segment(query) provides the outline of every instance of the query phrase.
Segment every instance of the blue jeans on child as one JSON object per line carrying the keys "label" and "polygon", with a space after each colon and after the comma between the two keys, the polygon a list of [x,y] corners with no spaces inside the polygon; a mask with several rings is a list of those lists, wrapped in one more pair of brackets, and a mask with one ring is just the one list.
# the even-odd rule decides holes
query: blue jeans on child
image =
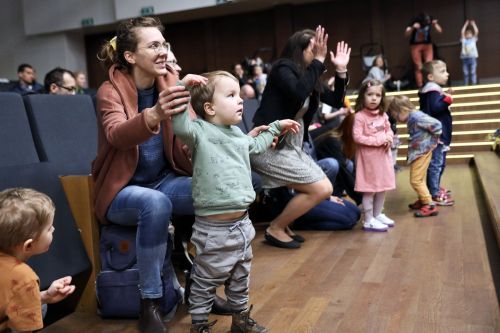
{"label": "blue jeans on child", "polygon": [[443,144],[438,144],[432,153],[432,157],[428,168],[427,175],[427,185],[430,193],[433,197],[438,195],[440,187],[440,180],[442,172],[443,166]]}
{"label": "blue jeans on child", "polygon": [[467,85],[469,81],[474,85],[477,84],[477,76],[476,72],[477,64],[477,58],[462,58],[462,66],[464,78],[464,85]]}
{"label": "blue jeans on child", "polygon": [[136,242],[137,260],[139,272],[139,281],[142,298],[158,298],[162,296],[162,286],[161,273],[167,248],[168,228],[172,214],[187,215],[194,214],[193,202],[191,193],[192,183],[191,177],[180,176],[171,171],[158,183],[150,187],[134,185],[125,186],[116,196],[108,209],[107,218],[111,223],[127,226],[138,226]]}

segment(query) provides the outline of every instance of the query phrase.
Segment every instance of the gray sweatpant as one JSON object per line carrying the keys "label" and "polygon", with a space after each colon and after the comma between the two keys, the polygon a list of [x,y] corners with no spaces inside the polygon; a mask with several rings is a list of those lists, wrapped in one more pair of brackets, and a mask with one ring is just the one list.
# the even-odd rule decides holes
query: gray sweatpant
{"label": "gray sweatpant", "polygon": [[217,287],[223,284],[225,285],[225,292],[229,306],[236,311],[240,311],[246,309],[248,301],[249,287],[249,277],[252,255],[251,241],[255,238],[255,230],[247,213],[244,217],[231,221],[218,221],[208,220],[202,217],[196,217],[191,238],[191,241],[196,248],[196,254],[191,273],[192,282],[189,300],[189,311],[193,320],[207,320],[211,310]]}

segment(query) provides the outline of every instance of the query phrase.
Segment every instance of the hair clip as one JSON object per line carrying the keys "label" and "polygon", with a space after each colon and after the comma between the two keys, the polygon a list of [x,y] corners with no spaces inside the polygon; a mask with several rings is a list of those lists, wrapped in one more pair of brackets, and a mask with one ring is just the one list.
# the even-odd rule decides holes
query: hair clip
{"label": "hair clip", "polygon": [[368,81],[367,86],[368,88],[371,87],[372,84],[371,81]]}
{"label": "hair clip", "polygon": [[113,49],[115,52],[117,47],[116,45],[117,37],[117,36],[114,36],[109,42],[109,43]]}

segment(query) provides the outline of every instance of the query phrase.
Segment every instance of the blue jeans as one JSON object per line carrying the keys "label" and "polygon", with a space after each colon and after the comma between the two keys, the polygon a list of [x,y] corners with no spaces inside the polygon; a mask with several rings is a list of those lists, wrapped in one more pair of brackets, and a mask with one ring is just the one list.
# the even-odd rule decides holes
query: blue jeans
{"label": "blue jeans", "polygon": [[476,72],[477,64],[477,58],[462,58],[462,66],[464,78],[464,85],[467,85],[470,79],[471,84],[473,85],[477,84],[477,76]]}
{"label": "blue jeans", "polygon": [[151,188],[135,185],[126,186],[116,195],[108,209],[107,218],[110,222],[120,225],[129,226],[137,226],[137,236],[136,241],[137,261],[139,272],[139,285],[142,298],[157,298],[162,297],[162,285],[161,274],[166,254],[168,235],[168,228],[172,214],[185,215],[190,215],[194,214],[193,202],[191,193],[192,183],[191,177],[180,176],[171,171],[157,184]]}
{"label": "blue jeans", "polygon": [[316,162],[324,172],[334,188],[335,188],[335,184],[337,175],[339,171],[339,164],[336,159],[332,158],[326,158],[318,160]]}
{"label": "blue jeans", "polygon": [[436,148],[432,151],[432,157],[428,168],[427,177],[427,185],[430,193],[433,197],[438,195],[439,191],[440,185],[441,172],[443,167],[443,144],[438,144]]}
{"label": "blue jeans", "polygon": [[329,200],[324,200],[296,220],[293,225],[294,229],[309,230],[345,230],[352,229],[360,218],[361,212],[357,206],[349,201],[343,200],[345,206],[332,202]]}

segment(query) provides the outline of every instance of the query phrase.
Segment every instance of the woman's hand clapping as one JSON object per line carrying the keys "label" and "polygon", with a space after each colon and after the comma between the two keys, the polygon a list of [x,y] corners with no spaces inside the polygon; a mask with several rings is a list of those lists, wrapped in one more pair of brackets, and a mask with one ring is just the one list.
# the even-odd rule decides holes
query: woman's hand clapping
{"label": "woman's hand clapping", "polygon": [[314,58],[322,62],[324,62],[327,52],[327,48],[328,34],[325,34],[325,29],[321,26],[319,25],[316,29],[315,37],[311,40],[312,47],[311,50],[314,55]]}
{"label": "woman's hand clapping", "polygon": [[337,44],[337,48],[336,53],[335,55],[333,51],[330,51],[330,59],[332,63],[335,67],[335,70],[340,73],[345,73],[347,70],[347,64],[349,63],[350,57],[351,49],[348,45],[348,44],[343,41],[342,41],[338,43]]}

